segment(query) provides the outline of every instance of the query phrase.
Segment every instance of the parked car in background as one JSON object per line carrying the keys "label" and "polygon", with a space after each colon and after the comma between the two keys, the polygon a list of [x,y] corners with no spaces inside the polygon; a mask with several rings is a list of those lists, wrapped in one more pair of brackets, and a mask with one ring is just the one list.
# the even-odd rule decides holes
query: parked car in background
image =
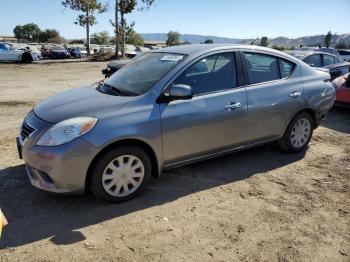
{"label": "parked car in background", "polygon": [[43,44],[40,49],[41,50],[41,54],[43,58],[45,58],[49,57],[49,54],[53,46],[54,45],[51,45]]}
{"label": "parked car in background", "polygon": [[347,74],[339,77],[332,81],[332,85],[335,87],[336,91],[336,99],[335,104],[336,106],[340,106],[350,108],[350,73]]}
{"label": "parked car in background", "polygon": [[75,58],[79,58],[86,57],[87,55],[87,51],[86,47],[76,46],[71,46],[67,48],[69,49],[68,50],[71,56]]}
{"label": "parked car in background", "polygon": [[106,77],[105,78],[111,77],[110,76],[119,70],[131,61],[129,59],[125,59],[123,60],[115,60],[108,63],[106,68],[102,70],[102,74]]}
{"label": "parked car in background", "polygon": [[39,60],[39,57],[34,53],[27,49],[16,49],[12,47],[8,44],[1,42],[0,43],[0,61],[15,61],[20,62],[29,63],[33,61]]}
{"label": "parked car in background", "polygon": [[329,47],[321,47],[315,50],[316,51],[317,51],[331,54],[337,56],[340,60],[341,62],[341,57],[338,51],[337,50],[337,49]]}
{"label": "parked car in background", "polygon": [[349,61],[350,63],[350,50],[340,49],[337,50],[339,54],[345,61]]}
{"label": "parked car in background", "polygon": [[151,51],[151,49],[146,47],[141,46],[137,46],[136,45],[135,50],[137,54],[138,55]]}
{"label": "parked car in background", "polygon": [[61,59],[70,58],[70,55],[68,51],[62,46],[53,46],[49,52],[48,53],[48,57],[49,57],[53,59]]}
{"label": "parked car in background", "polygon": [[133,58],[139,54],[137,51],[137,49],[134,45],[126,44],[125,47],[125,56],[129,58]]}
{"label": "parked car in background", "polygon": [[41,52],[37,45],[38,44],[32,43],[28,44],[18,43],[5,43],[7,44],[12,48],[14,49],[21,50],[25,52],[29,52],[32,54],[33,60],[38,60],[42,59]]}
{"label": "parked car in background", "polygon": [[58,193],[81,193],[89,187],[97,198],[113,202],[128,201],[143,191],[152,176],[158,177],[163,170],[275,141],[287,152],[298,152],[306,150],[314,130],[334,103],[335,90],[330,81],[330,75],[316,70],[297,59],[284,53],[266,48],[247,45],[229,45],[202,44],[171,47],[149,52],[137,57],[106,80],[87,87],[71,89],[51,97],[37,105],[25,118],[17,141],[19,156],[24,159],[29,180],[35,187]]}
{"label": "parked car in background", "polygon": [[317,51],[303,50],[294,50],[285,52],[303,61],[313,67],[322,68],[328,70],[331,76],[331,80],[336,78],[349,72],[350,63],[343,60],[343,59],[331,54]]}

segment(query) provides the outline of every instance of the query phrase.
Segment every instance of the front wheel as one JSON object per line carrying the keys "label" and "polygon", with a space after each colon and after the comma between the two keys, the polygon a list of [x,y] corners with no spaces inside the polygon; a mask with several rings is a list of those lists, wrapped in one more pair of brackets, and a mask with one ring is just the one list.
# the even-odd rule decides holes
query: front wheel
{"label": "front wheel", "polygon": [[110,202],[116,203],[126,201],[132,199],[143,191],[151,178],[152,168],[151,161],[148,155],[141,148],[133,146],[123,146],[116,149],[106,152],[97,162],[92,171],[91,184],[90,184],[92,191],[97,198]]}
{"label": "front wheel", "polygon": [[299,152],[303,151],[307,148],[308,144],[311,139],[313,132],[314,122],[310,114],[306,112],[302,112],[297,115],[290,123],[282,138],[278,142],[281,149],[287,152]]}

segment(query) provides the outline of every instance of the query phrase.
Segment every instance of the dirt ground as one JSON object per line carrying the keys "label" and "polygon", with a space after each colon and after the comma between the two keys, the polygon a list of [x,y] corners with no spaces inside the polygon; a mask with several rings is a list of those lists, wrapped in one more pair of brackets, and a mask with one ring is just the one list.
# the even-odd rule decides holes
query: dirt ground
{"label": "dirt ground", "polygon": [[23,162],[17,158],[15,139],[21,122],[26,114],[37,102],[54,93],[76,86],[92,83],[102,78],[101,70],[106,63],[64,63],[19,65],[7,64],[0,65],[0,204],[9,221],[0,241],[0,261],[224,261],[350,261],[350,110],[333,109],[321,126],[317,129],[306,153],[300,154],[285,154],[272,144],[172,170],[163,174],[161,179],[154,179],[143,194],[136,199],[122,204],[112,205],[97,201],[91,195],[75,196],[58,196],[39,191],[31,186],[26,176]]}

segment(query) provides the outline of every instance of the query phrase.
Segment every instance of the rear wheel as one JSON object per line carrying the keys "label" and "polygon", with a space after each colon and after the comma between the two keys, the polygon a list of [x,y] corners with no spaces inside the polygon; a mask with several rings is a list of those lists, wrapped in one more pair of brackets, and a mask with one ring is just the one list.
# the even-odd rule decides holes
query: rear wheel
{"label": "rear wheel", "polygon": [[132,199],[133,198],[142,192],[150,180],[152,171],[152,165],[149,157],[141,148],[133,146],[122,146],[122,147],[109,151],[102,155],[92,170],[91,185],[92,191],[97,198],[111,202],[117,203]]}
{"label": "rear wheel", "polygon": [[34,60],[33,59],[30,53],[23,53],[21,57],[21,62],[24,63],[30,63]]}
{"label": "rear wheel", "polygon": [[313,133],[313,129],[314,123],[312,118],[310,114],[306,112],[302,112],[295,116],[294,118],[290,123],[282,138],[278,142],[281,149],[287,152],[297,152],[304,151],[307,147]]}

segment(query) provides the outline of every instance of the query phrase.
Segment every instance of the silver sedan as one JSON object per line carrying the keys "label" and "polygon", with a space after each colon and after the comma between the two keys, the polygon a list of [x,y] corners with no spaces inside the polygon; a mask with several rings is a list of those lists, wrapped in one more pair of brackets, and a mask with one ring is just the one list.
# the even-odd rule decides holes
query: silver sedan
{"label": "silver sedan", "polygon": [[19,153],[26,163],[28,177],[33,185],[44,190],[60,193],[80,193],[89,187],[98,198],[113,202],[121,202],[132,198],[143,191],[152,176],[160,177],[162,170],[275,141],[285,151],[293,153],[306,150],[314,130],[335,102],[335,91],[330,82],[330,74],[316,70],[290,55],[266,48],[241,45],[208,45],[202,44],[165,48],[149,52],[135,59],[103,82],[80,88],[75,88],[53,96],[37,105],[25,118],[17,142]]}

